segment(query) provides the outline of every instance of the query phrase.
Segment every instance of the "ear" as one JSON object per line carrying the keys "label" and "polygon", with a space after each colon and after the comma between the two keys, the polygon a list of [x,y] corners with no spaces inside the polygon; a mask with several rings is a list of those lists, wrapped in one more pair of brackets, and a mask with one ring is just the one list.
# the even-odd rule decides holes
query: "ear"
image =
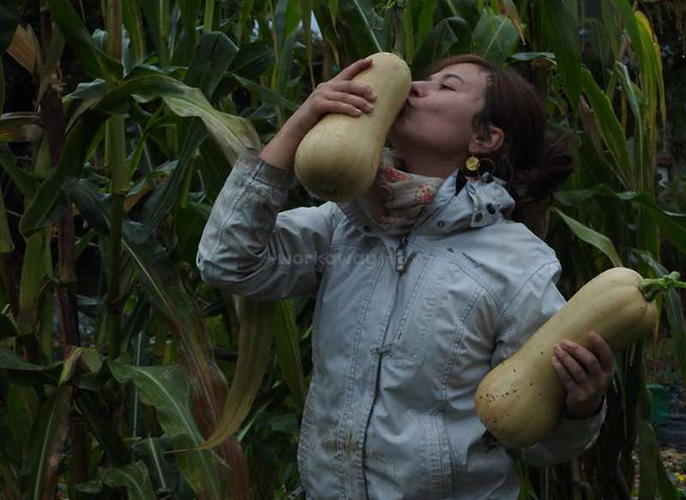
{"label": "ear", "polygon": [[487,134],[473,136],[469,146],[469,150],[471,154],[486,154],[498,150],[503,145],[505,138],[505,134],[503,130],[493,125],[489,125]]}

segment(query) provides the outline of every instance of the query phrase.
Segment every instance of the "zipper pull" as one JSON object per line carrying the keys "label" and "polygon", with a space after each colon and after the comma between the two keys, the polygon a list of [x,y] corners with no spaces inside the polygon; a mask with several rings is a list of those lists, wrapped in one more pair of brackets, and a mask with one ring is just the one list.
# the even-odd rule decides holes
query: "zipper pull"
{"label": "zipper pull", "polygon": [[398,247],[396,251],[396,265],[395,267],[397,272],[401,273],[404,272],[405,268],[406,258],[404,250],[402,247]]}
{"label": "zipper pull", "polygon": [[400,244],[396,250],[396,265],[395,267],[397,272],[401,273],[405,271],[406,265],[406,259],[405,248],[407,240],[409,235],[407,234],[402,237]]}

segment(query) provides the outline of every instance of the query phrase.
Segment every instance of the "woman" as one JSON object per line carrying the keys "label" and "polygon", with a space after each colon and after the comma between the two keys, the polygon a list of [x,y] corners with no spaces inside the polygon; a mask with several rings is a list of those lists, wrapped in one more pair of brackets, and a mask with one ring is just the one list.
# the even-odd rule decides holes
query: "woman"
{"label": "woman", "polygon": [[[296,181],[291,167],[298,143],[324,113],[345,113],[355,117],[373,111],[374,96],[368,86],[350,80],[373,63],[360,59],[327,82],[320,84],[262,151],[246,150],[234,166],[214,206],[199,247],[197,263],[204,280],[244,296],[271,300],[303,294],[318,294],[313,323],[313,372],[304,412],[297,459],[304,489],[308,499],[423,499],[517,499],[518,489],[513,456],[538,465],[560,463],[581,454],[595,441],[605,414],[604,394],[613,374],[613,355],[603,340],[596,337],[591,351],[576,344],[561,346],[551,363],[568,391],[565,411],[551,435],[527,449],[511,450],[486,438],[485,429],[475,414],[473,398],[477,385],[491,368],[511,355],[566,302],[555,286],[561,267],[553,251],[523,224],[509,220],[528,205],[548,204],[552,191],[570,170],[558,154],[556,165],[540,159],[545,140],[545,115],[539,98],[525,79],[469,54],[440,62],[425,81],[413,81],[410,94],[388,135],[394,149],[386,149],[373,187],[357,200],[279,212]],[[476,172],[465,168],[478,160]]]}

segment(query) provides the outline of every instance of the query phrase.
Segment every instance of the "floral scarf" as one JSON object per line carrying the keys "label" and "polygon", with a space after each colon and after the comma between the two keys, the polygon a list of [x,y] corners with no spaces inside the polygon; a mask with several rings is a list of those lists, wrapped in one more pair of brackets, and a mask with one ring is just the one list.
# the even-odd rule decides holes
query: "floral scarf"
{"label": "floral scarf", "polygon": [[424,208],[431,203],[439,188],[445,180],[444,178],[423,176],[404,171],[405,165],[398,153],[388,148],[384,148],[377,174],[370,189],[361,196],[358,201],[361,207],[368,216],[388,233],[394,235],[404,234],[409,231]]}

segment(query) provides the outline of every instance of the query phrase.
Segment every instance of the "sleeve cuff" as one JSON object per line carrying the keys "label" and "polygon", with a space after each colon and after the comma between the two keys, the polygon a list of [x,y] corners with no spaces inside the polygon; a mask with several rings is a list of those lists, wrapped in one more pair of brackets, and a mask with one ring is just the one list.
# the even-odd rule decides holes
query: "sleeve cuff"
{"label": "sleeve cuff", "polygon": [[256,180],[262,183],[273,187],[289,189],[295,186],[298,182],[293,169],[286,170],[276,167],[265,161],[259,157],[260,149],[247,146],[241,151],[233,169],[248,170],[247,174],[251,176]]}
{"label": "sleeve cuff", "polygon": [[581,419],[572,418],[563,414],[559,424],[560,429],[568,430],[575,435],[582,435],[588,433],[593,433],[600,428],[605,419],[607,408],[607,400],[606,396],[603,396],[603,400],[600,408],[597,413],[589,417]]}

